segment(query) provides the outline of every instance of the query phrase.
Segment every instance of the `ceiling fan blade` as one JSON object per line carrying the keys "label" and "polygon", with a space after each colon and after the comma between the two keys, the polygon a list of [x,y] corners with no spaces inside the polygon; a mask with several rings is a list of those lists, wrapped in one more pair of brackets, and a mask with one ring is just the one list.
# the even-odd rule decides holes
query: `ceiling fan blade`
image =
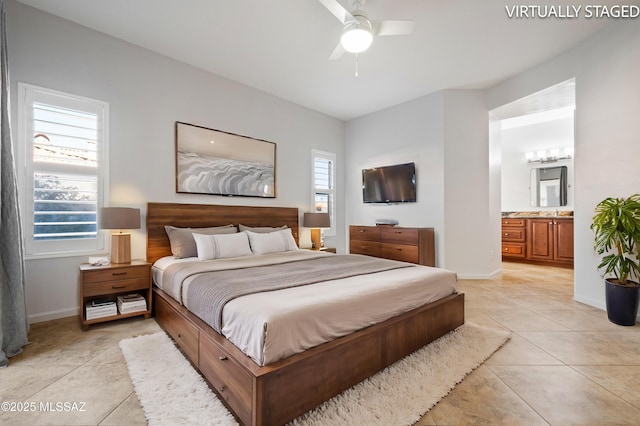
{"label": "ceiling fan blade", "polygon": [[339,3],[335,0],[318,0],[343,24],[349,21],[354,21],[355,19],[350,12],[349,12]]}
{"label": "ceiling fan blade", "polygon": [[340,41],[332,53],[329,58],[331,60],[336,60],[340,58],[345,52],[345,51]]}
{"label": "ceiling fan blade", "polygon": [[383,20],[381,21],[373,21],[372,24],[375,30],[375,34],[380,36],[399,35],[412,34],[414,26],[414,21],[408,20]]}

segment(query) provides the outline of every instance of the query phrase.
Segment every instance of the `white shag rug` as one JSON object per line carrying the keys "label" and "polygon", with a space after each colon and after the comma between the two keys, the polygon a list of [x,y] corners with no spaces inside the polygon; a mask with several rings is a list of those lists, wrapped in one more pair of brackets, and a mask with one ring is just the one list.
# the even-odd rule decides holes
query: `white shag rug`
{"label": "white shag rug", "polygon": [[[468,323],[442,337],[296,419],[291,424],[297,426],[325,426],[361,424],[387,426],[392,425],[411,425],[418,420],[471,372],[479,366],[509,339],[509,332]],[[201,377],[173,344],[169,337],[161,332],[120,341],[120,347],[126,360],[131,379],[147,419],[150,425],[184,425],[197,424],[220,425],[237,425],[236,421]]]}

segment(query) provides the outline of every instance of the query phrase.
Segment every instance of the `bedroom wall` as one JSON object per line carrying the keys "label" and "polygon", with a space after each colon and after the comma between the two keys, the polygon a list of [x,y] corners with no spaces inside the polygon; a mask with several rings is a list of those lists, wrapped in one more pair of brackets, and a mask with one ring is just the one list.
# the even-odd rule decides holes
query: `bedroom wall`
{"label": "bedroom wall", "polygon": [[575,300],[603,309],[605,305],[604,284],[597,270],[599,258],[593,251],[593,234],[589,227],[595,206],[603,199],[609,196],[625,197],[640,191],[640,168],[637,163],[640,156],[640,122],[638,118],[640,114],[640,78],[640,25],[634,20],[615,22],[580,45],[553,59],[496,86],[488,91],[489,108],[492,109],[573,77],[576,81],[575,144],[575,217],[574,221],[575,269]]}
{"label": "bedroom wall", "polygon": [[[304,212],[311,207],[309,157],[313,148],[337,153],[337,182],[343,181],[344,122],[340,121],[224,78],[206,72],[13,1],[6,4],[14,138],[17,139],[17,82],[20,81],[108,102],[110,107],[110,205],[142,208],[143,220],[147,201],[248,205],[294,206]],[[277,199],[263,199],[183,194],[175,194],[174,149],[174,121],[181,121],[277,142]],[[78,265],[87,260],[86,256],[31,260],[26,261],[28,313],[32,322],[78,314]],[[133,258],[145,258],[145,229],[140,229],[132,235]],[[325,239],[327,244],[344,251],[344,235],[339,233],[337,237]],[[310,245],[308,231],[301,228],[301,244]],[[337,200],[340,206],[344,201],[344,189],[337,187]],[[343,211],[338,208],[338,229],[344,229]]]}
{"label": "bedroom wall", "polygon": [[[400,227],[434,227],[436,237],[436,265],[454,270],[463,278],[486,278],[500,269],[499,230],[493,236],[486,227],[491,215],[499,214],[499,198],[489,196],[489,173],[488,115],[484,90],[446,90],[349,121],[346,126],[345,139],[346,175],[346,225],[373,225],[378,218],[398,219]],[[362,168],[408,162],[416,162],[417,203],[382,205],[363,204],[362,200],[361,173]]]}
{"label": "bedroom wall", "polygon": [[[358,118],[347,122],[345,133],[345,180],[346,217],[345,224],[348,233],[348,225],[363,225],[374,226],[376,218],[396,219],[402,227],[435,227],[436,253],[436,265],[442,266],[444,261],[444,125],[443,106],[444,92],[431,95]],[[396,204],[364,204],[362,196],[362,169],[373,167],[397,164],[415,161],[416,167],[417,202]]]}

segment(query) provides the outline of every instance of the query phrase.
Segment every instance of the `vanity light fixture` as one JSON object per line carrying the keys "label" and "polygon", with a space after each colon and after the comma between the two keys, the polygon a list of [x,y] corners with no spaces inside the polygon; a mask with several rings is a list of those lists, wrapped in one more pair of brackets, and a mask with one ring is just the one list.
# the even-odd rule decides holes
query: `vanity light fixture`
{"label": "vanity light fixture", "polygon": [[[536,163],[534,162],[546,163],[555,162],[561,160],[571,159],[574,151],[573,147],[567,147],[562,149],[558,148],[553,148],[547,151],[545,150],[540,150],[536,152],[529,152],[525,153],[525,157],[528,163]],[[564,155],[560,156],[561,151]]]}

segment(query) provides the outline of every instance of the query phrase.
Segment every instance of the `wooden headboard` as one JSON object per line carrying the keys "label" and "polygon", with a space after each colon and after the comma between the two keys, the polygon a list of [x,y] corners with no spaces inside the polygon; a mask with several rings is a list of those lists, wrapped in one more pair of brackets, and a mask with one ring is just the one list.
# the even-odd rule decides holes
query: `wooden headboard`
{"label": "wooden headboard", "polygon": [[299,244],[298,227],[299,214],[297,208],[287,207],[269,207],[218,205],[168,203],[155,203],[149,202],[147,206],[147,246],[146,255],[147,261],[152,263],[162,257],[171,255],[170,243],[164,228],[165,225],[180,227],[203,227],[222,226],[230,224],[237,225],[241,224],[252,227],[261,226],[271,226],[275,227],[285,225],[292,229],[293,236]]}

